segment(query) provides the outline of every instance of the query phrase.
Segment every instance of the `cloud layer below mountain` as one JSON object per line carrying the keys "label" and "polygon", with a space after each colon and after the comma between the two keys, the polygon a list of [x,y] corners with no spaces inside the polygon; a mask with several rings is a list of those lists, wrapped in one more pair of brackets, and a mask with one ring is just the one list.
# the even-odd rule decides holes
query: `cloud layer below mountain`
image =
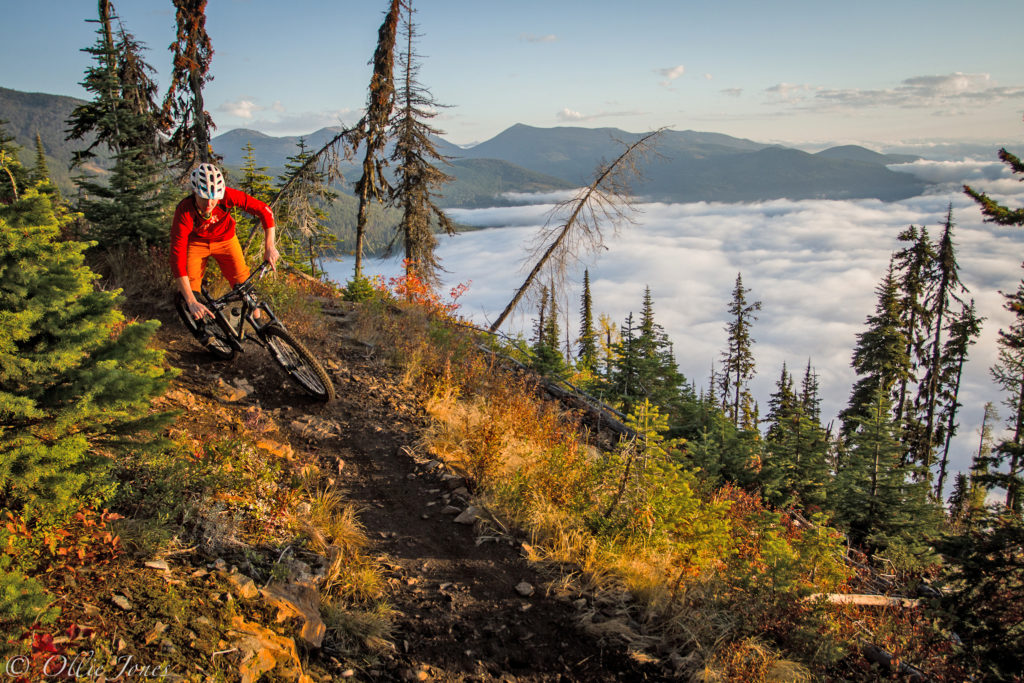
{"label": "cloud layer below mountain", "polygon": [[[926,226],[933,237],[939,236],[948,206],[952,205],[961,275],[985,322],[981,339],[972,350],[961,391],[961,429],[951,457],[955,469],[965,470],[977,445],[977,431],[985,402],[1003,399],[987,372],[995,361],[997,330],[1011,323],[1011,314],[1003,310],[999,291],[1014,291],[1022,276],[1024,233],[984,223],[976,206],[958,190],[963,181],[974,183],[1014,206],[1024,202],[1021,184],[1007,178],[998,163],[968,161],[955,163],[920,162],[900,168],[931,180],[950,182],[937,192],[894,203],[876,201],[777,201],[749,204],[642,204],[635,223],[607,240],[608,250],[579,265],[562,306],[570,313],[568,327],[574,337],[578,327],[579,291],[583,266],[590,269],[595,313],[608,313],[619,325],[630,311],[639,312],[645,285],[651,288],[657,320],[671,337],[682,372],[699,386],[706,386],[712,363],[717,364],[726,340],[727,307],[739,272],[751,299],[763,303],[753,330],[758,375],[751,386],[764,412],[783,364],[799,376],[809,360],[821,378],[824,419],[831,419],[845,405],[854,376],[849,364],[856,337],[876,303],[875,288],[885,272],[891,253],[900,246],[896,236],[909,225]],[[458,222],[486,228],[444,240],[439,252],[450,284],[472,282],[462,302],[464,315],[481,325],[495,319],[523,279],[529,266],[524,257],[552,205],[539,204],[449,212]],[[503,327],[506,332],[529,330],[531,312],[528,308]],[[376,262],[380,272],[390,277],[400,269],[395,262]],[[336,279],[346,281],[351,264],[334,264]]]}

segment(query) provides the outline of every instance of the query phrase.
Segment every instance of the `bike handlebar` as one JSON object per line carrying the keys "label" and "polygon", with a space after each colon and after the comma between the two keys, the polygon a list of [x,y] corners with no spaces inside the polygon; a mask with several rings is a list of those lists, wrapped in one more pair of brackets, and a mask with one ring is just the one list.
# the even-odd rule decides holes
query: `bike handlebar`
{"label": "bike handlebar", "polygon": [[261,279],[271,267],[269,261],[263,261],[250,275],[245,281],[235,286],[231,291],[215,300],[218,302],[226,302],[236,300],[247,294],[254,288],[256,283]]}

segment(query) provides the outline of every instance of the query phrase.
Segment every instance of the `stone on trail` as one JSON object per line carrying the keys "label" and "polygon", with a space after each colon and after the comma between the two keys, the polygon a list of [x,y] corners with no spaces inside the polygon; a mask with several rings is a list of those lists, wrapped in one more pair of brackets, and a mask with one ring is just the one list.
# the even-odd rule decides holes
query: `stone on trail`
{"label": "stone on trail", "polygon": [[473,525],[479,517],[479,510],[473,506],[469,506],[456,517],[454,521],[457,523],[467,525]]}
{"label": "stone on trail", "polygon": [[516,592],[520,595],[524,597],[529,597],[533,595],[535,591],[534,587],[530,583],[523,581],[518,584],[515,587]]}

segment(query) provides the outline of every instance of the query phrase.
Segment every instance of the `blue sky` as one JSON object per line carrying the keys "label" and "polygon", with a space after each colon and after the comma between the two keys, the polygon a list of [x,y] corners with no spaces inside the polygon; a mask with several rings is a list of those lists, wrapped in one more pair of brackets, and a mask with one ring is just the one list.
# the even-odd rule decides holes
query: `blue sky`
{"label": "blue sky", "polygon": [[[948,0],[779,1],[724,0],[714,3],[677,0],[636,0],[632,3],[566,0],[436,0],[417,3],[423,82],[446,108],[436,121],[449,140],[462,144],[486,140],[511,125],[614,127],[636,132],[664,126],[717,132],[764,141],[808,146],[856,142],[876,147],[911,142],[965,141],[1014,145],[1024,131],[1024,59],[1002,28],[1024,26],[1024,1],[990,0],[973,6]],[[382,0],[351,2],[319,0],[210,0],[207,26],[215,52],[206,101],[220,132],[243,126],[276,135],[309,133],[325,125],[354,122],[364,101],[370,60],[386,3]],[[5,27],[0,47],[0,87],[85,97],[79,83],[89,58],[79,50],[94,40],[96,3],[88,0],[1,0]],[[114,0],[125,26],[149,47],[148,58],[165,87],[174,32],[173,6],[170,0]]]}

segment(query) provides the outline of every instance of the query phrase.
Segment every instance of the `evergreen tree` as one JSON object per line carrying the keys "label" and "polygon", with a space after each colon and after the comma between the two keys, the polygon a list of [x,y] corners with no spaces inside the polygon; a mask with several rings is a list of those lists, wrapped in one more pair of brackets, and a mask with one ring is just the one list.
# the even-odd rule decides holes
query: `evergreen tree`
{"label": "evergreen tree", "polygon": [[898,236],[899,240],[908,244],[893,255],[892,266],[897,285],[899,299],[897,308],[902,332],[905,338],[905,356],[909,365],[906,372],[899,377],[895,413],[895,418],[904,435],[911,434],[917,429],[917,419],[912,406],[911,385],[916,382],[917,372],[925,357],[925,343],[931,323],[930,311],[925,305],[927,283],[931,280],[935,261],[935,254],[927,229],[923,226],[919,229],[912,225]]}
{"label": "evergreen tree", "polygon": [[983,320],[977,314],[974,301],[972,299],[969,304],[964,306],[948,326],[948,337],[945,343],[941,358],[940,379],[941,393],[938,398],[942,402],[937,416],[936,441],[941,444],[941,453],[938,459],[939,469],[934,496],[942,501],[944,484],[946,478],[950,445],[958,429],[957,414],[962,405],[958,399],[963,370],[970,346],[975,343],[980,333]]}
{"label": "evergreen tree", "polygon": [[581,300],[581,323],[578,344],[578,364],[581,369],[588,371],[596,370],[598,359],[598,343],[597,334],[595,330],[592,309],[592,298],[590,286],[589,270],[584,270],[583,290]]}
{"label": "evergreen tree", "polygon": [[878,385],[869,405],[854,411],[855,426],[846,441],[843,467],[836,476],[832,498],[836,522],[847,529],[854,542],[865,544],[874,551],[890,550],[900,554],[921,557],[928,552],[928,533],[935,533],[938,523],[938,508],[931,502],[929,486],[915,466],[905,467],[902,462],[902,446],[898,439],[898,429],[893,420],[891,399],[884,387]]}
{"label": "evergreen tree", "polygon": [[[241,168],[242,176],[238,183],[238,188],[253,197],[269,204],[277,194],[272,177],[266,173],[268,167],[256,165],[255,151],[251,144],[247,142],[243,149],[243,164]],[[235,210],[233,214],[236,220],[238,236],[244,251],[248,254],[249,248],[254,242],[256,236],[263,234],[262,224],[260,220],[243,211]]]}
{"label": "evergreen tree", "polygon": [[910,457],[923,465],[925,477],[930,478],[935,458],[935,451],[940,442],[937,418],[939,414],[940,397],[946,389],[943,380],[945,338],[953,301],[963,304],[959,294],[967,291],[960,280],[953,239],[953,213],[950,205],[937,249],[933,279],[929,284],[926,302],[931,322],[931,327],[926,349],[925,366],[915,401],[915,410],[922,422],[921,427],[915,434],[910,444]]}
{"label": "evergreen tree", "polygon": [[[1024,209],[1012,209],[1000,204],[985,193],[976,191],[969,186],[965,185],[963,190],[980,205],[982,212],[986,217],[986,221],[993,222],[1001,225],[1024,226]],[[1007,165],[1013,175],[1024,175],[1024,163],[1021,159],[1002,148],[997,155]]]}
{"label": "evergreen tree", "polygon": [[114,307],[116,294],[93,289],[96,276],[82,263],[85,244],[60,240],[60,228],[48,198],[30,189],[21,201],[0,209],[0,342],[0,507],[43,520],[57,520],[83,506],[103,504],[115,486],[107,472],[111,461],[103,454],[120,444],[139,442],[142,435],[162,422],[148,415],[149,402],[165,389],[169,372],[162,367],[161,353],[146,347],[158,322],[124,324],[124,318]]}
{"label": "evergreen tree", "polygon": [[166,242],[166,227],[173,196],[166,182],[158,136],[161,123],[155,101],[156,87],[150,76],[153,70],[141,57],[142,45],[121,26],[115,39],[112,27],[113,7],[108,0],[100,0],[97,43],[84,50],[94,56],[95,64],[88,69],[82,85],[94,95],[93,100],[77,107],[69,119],[68,140],[94,138],[90,146],[75,153],[75,165],[93,157],[97,145],[103,144],[113,152],[115,163],[110,176],[102,182],[94,178],[80,177],[74,181],[85,194],[78,207],[89,225],[87,234],[105,248],[120,246],[144,247]]}
{"label": "evergreen tree", "polygon": [[149,246],[166,243],[173,195],[171,189],[165,181],[161,166],[150,157],[140,154],[132,147],[117,154],[114,167],[106,183],[79,178],[75,181],[86,194],[79,202],[79,209],[89,224],[87,237],[96,240],[102,248],[125,246],[143,249]]}
{"label": "evergreen tree", "polygon": [[30,177],[33,183],[44,183],[50,180],[50,173],[46,159],[45,150],[42,141],[41,136],[37,131],[36,138],[35,163],[30,173]]}
{"label": "evergreen tree", "polygon": [[778,507],[796,505],[811,512],[824,506],[829,473],[827,462],[828,437],[819,422],[820,408],[816,377],[809,362],[798,394],[795,390],[792,376],[784,365],[781,376],[771,397],[768,421],[769,426],[765,438],[765,460],[758,478],[765,500]]}
{"label": "evergreen tree", "polygon": [[322,207],[338,198],[338,194],[329,187],[326,174],[315,165],[306,163],[311,153],[300,136],[298,143],[298,152],[288,158],[285,164],[285,173],[278,179],[282,185],[288,185],[288,191],[279,203],[275,221],[279,227],[277,247],[283,258],[297,267],[315,275],[318,271],[318,263],[337,239],[326,225],[327,213]]}
{"label": "evergreen tree", "polygon": [[999,422],[999,415],[993,403],[987,402],[984,407],[983,420],[979,430],[979,447],[972,460],[969,481],[969,487],[964,526],[969,529],[983,518],[987,505],[987,500],[990,487],[989,469],[993,462],[994,437],[993,432],[993,426]]}
{"label": "evergreen tree", "polygon": [[645,287],[645,291],[642,303],[640,324],[636,341],[639,369],[638,381],[641,393],[660,409],[674,416],[678,413],[680,400],[692,393],[692,389],[686,386],[685,377],[680,373],[672,351],[672,345],[662,326],[655,321],[654,314],[653,301],[649,287]]}
{"label": "evergreen tree", "polygon": [[738,273],[729,308],[730,320],[726,326],[727,338],[727,348],[721,355],[723,366],[719,376],[719,386],[723,410],[737,426],[746,429],[755,429],[757,424],[756,410],[748,386],[755,373],[755,365],[752,349],[754,341],[750,334],[752,323],[756,319],[755,312],[760,310],[762,302],[756,301],[748,304],[746,296],[751,291],[743,286],[741,275]]}
{"label": "evergreen tree", "polygon": [[641,365],[634,321],[634,315],[631,311],[627,316],[620,330],[620,340],[612,346],[613,360],[609,369],[609,376],[606,388],[607,394],[611,400],[622,412],[627,414],[643,400],[642,390],[640,384]]}
{"label": "evergreen tree", "polygon": [[20,161],[20,146],[15,142],[15,138],[6,131],[7,120],[0,119],[0,203],[9,204],[17,199],[30,186],[30,176],[28,170],[23,167]]}
{"label": "evergreen tree", "polygon": [[908,344],[901,322],[897,286],[891,265],[885,277],[876,290],[878,297],[874,313],[866,319],[867,331],[857,334],[857,344],[854,350],[851,365],[858,375],[847,406],[839,415],[842,422],[842,434],[847,437],[856,427],[863,415],[858,414],[857,410],[871,410],[874,406],[872,397],[879,389],[888,394],[910,376],[911,361],[906,352]]}
{"label": "evergreen tree", "polygon": [[204,109],[203,86],[214,78],[209,73],[213,52],[211,40],[206,31],[205,11],[207,0],[172,0],[176,10],[176,40],[171,46],[173,56],[171,82],[162,104],[162,122],[167,131],[173,128],[168,145],[183,178],[199,163],[217,160],[210,145],[210,131],[214,126],[211,115]]}
{"label": "evergreen tree", "polygon": [[77,166],[94,157],[96,147],[105,146],[115,155],[129,154],[155,162],[163,156],[160,135],[162,128],[160,113],[156,103],[157,86],[151,77],[155,70],[140,56],[145,48],[121,24],[115,35],[112,23],[115,18],[113,5],[107,0],[99,0],[99,14],[96,44],[82,50],[93,56],[94,64],[88,68],[81,86],[93,95],[93,99],[75,108],[68,120],[67,140],[91,140],[88,148],[74,152],[73,165]]}
{"label": "evergreen tree", "polygon": [[1024,464],[1024,279],[1013,294],[1003,293],[1005,309],[1015,314],[1015,319],[1008,329],[999,330],[997,364],[990,369],[992,377],[1005,393],[1004,405],[1011,410],[1007,425],[1013,433],[998,444],[984,483],[990,486],[999,486],[1006,490],[1005,504],[1007,509],[1016,512],[1021,511],[1024,482],[1022,478]]}
{"label": "evergreen tree", "polygon": [[438,284],[441,266],[436,253],[437,239],[432,228],[435,221],[447,235],[455,235],[455,226],[444,211],[436,204],[435,197],[439,188],[455,179],[439,169],[435,163],[448,163],[448,159],[438,152],[432,138],[444,133],[426,123],[437,115],[437,104],[430,92],[417,81],[419,70],[418,57],[413,48],[418,35],[413,20],[412,0],[405,0],[407,4],[403,25],[406,49],[399,57],[399,64],[403,71],[402,86],[398,93],[396,111],[391,123],[391,136],[396,141],[391,158],[395,165],[395,179],[390,202],[402,209],[402,219],[399,227],[405,247],[405,267],[407,276],[415,274],[420,280],[433,286]]}
{"label": "evergreen tree", "polygon": [[543,374],[551,376],[559,376],[563,374],[566,368],[564,359],[559,349],[560,345],[559,338],[560,334],[558,321],[557,306],[553,291],[546,287],[542,287],[542,298],[539,308],[539,316],[534,335],[532,366]]}

